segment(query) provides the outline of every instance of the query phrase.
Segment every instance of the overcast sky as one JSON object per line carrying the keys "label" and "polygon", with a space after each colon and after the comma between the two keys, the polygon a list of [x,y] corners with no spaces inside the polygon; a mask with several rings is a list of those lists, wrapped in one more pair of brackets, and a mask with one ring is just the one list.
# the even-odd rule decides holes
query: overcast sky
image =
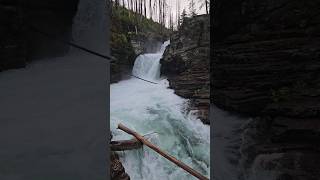
{"label": "overcast sky", "polygon": [[[170,7],[173,15],[173,19],[176,25],[177,16],[177,12],[178,10],[177,6],[177,2],[180,2],[181,6],[180,4],[180,15],[182,12],[184,8],[189,16],[190,13],[189,8],[190,0],[166,0],[167,5]],[[205,7],[202,7],[200,10],[200,5],[204,2],[206,1],[204,0],[194,0],[195,5],[196,9],[196,14],[204,14],[205,12]],[[169,7],[167,10],[167,17],[169,17],[170,16]],[[147,9],[147,15],[149,18],[149,9]],[[124,0],[125,2],[126,5],[128,1],[128,0]],[[124,1],[120,0],[120,4],[121,3]],[[169,18],[165,18],[167,19],[168,22],[169,20]],[[149,3],[149,0],[147,0],[147,3]],[[153,3],[156,0],[152,0]],[[155,15],[154,17],[156,17]]]}
{"label": "overcast sky", "polygon": [[[190,0],[167,0],[168,5],[171,7],[172,7],[173,14],[174,16],[174,20],[176,20],[177,4],[176,6],[177,1],[180,1],[181,7],[180,6],[181,11],[180,9],[180,14],[181,14],[183,9],[186,9],[187,14],[189,14],[190,13],[189,8]],[[205,1],[203,0],[194,0],[197,12],[196,10],[197,15],[198,14],[204,14],[206,13],[205,8],[205,7],[200,8],[201,3]],[[169,12],[168,13],[169,15]]]}

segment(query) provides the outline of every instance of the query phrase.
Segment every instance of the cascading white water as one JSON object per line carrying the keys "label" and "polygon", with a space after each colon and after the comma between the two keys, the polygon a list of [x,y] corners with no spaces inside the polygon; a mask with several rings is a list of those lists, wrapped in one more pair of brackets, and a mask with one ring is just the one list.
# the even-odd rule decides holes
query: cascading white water
{"label": "cascading white water", "polygon": [[[128,80],[124,80],[111,85],[110,90],[111,92],[110,97],[111,129],[115,140],[131,139],[133,137],[121,131],[116,129],[118,123],[122,123],[142,134],[149,134],[145,136],[152,142],[178,159],[189,165],[203,174],[209,177],[210,165],[210,128],[203,123],[191,114],[186,114],[184,110],[188,102],[187,100],[175,95],[173,90],[168,88],[168,80],[159,78],[160,70],[160,66],[159,61],[169,41],[166,41],[158,53],[140,55],[136,60],[133,70],[133,74],[143,78],[148,78],[159,83],[157,84],[152,84],[133,78]],[[186,180],[195,178],[155,152],[147,147],[142,148],[144,149],[120,152],[120,156],[127,172],[133,180]]]}
{"label": "cascading white water", "polygon": [[156,53],[142,54],[137,57],[135,61],[132,73],[136,76],[139,77],[146,79],[153,80],[159,79],[160,77],[160,64],[159,62],[165,50],[166,46],[170,45],[170,41],[165,41],[167,42],[164,42],[160,49],[160,51]]}

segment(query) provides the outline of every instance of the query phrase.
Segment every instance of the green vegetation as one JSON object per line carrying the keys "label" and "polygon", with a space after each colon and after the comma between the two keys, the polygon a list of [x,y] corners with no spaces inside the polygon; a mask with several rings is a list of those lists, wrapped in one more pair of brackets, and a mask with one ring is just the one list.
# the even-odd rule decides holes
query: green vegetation
{"label": "green vegetation", "polygon": [[134,51],[131,45],[130,40],[138,37],[148,36],[151,34],[155,34],[159,35],[168,34],[169,30],[165,28],[158,23],[139,14],[127,9],[120,6],[116,7],[114,5],[112,9],[112,13],[111,42],[111,53],[116,59],[125,60],[126,62],[130,62],[130,58],[133,58],[135,55]]}

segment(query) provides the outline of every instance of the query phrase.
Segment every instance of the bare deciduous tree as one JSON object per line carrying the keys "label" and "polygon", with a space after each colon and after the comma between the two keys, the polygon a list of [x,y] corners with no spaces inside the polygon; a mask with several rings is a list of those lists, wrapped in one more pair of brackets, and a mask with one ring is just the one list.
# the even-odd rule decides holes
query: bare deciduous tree
{"label": "bare deciduous tree", "polygon": [[190,16],[196,16],[196,9],[194,0],[189,0],[189,8]]}

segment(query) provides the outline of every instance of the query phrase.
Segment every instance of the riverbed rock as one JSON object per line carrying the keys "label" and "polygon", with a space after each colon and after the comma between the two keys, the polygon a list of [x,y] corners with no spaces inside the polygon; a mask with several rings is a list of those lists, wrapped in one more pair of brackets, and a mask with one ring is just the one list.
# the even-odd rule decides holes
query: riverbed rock
{"label": "riverbed rock", "polygon": [[[122,164],[120,160],[119,159],[119,155],[115,152],[111,151],[110,158],[110,172],[111,180],[130,180],[130,176],[125,172],[125,169]],[[109,144],[112,140],[113,136],[111,131],[110,130]]]}
{"label": "riverbed rock", "polygon": [[209,58],[210,50],[210,19],[209,15],[200,15],[190,18],[185,18],[182,25],[178,31],[171,36],[170,40],[170,44],[167,48],[161,60],[161,71],[162,75],[167,76],[171,88],[174,89],[176,94],[185,98],[190,99],[191,103],[190,110],[196,110],[199,118],[206,124],[210,124],[208,117],[209,106],[210,88],[209,74],[210,70],[210,56]]}
{"label": "riverbed rock", "polygon": [[249,177],[258,172],[276,173],[271,179],[320,179],[319,157],[320,137],[319,123],[320,111],[320,72],[320,64],[319,60],[320,54],[320,14],[318,9],[320,1],[300,1],[296,0],[290,1],[286,0],[276,1],[240,0],[216,1],[214,16],[214,54],[211,70],[212,74],[211,78],[212,102],[220,108],[247,116],[253,117],[243,129],[241,134],[242,138],[241,153],[241,160],[240,165],[243,170],[244,177]]}
{"label": "riverbed rock", "polygon": [[111,160],[110,167],[111,180],[130,180],[130,179],[129,175],[125,172],[125,170],[120,160],[119,161],[119,156],[115,153],[111,152],[111,155],[110,162]]}

